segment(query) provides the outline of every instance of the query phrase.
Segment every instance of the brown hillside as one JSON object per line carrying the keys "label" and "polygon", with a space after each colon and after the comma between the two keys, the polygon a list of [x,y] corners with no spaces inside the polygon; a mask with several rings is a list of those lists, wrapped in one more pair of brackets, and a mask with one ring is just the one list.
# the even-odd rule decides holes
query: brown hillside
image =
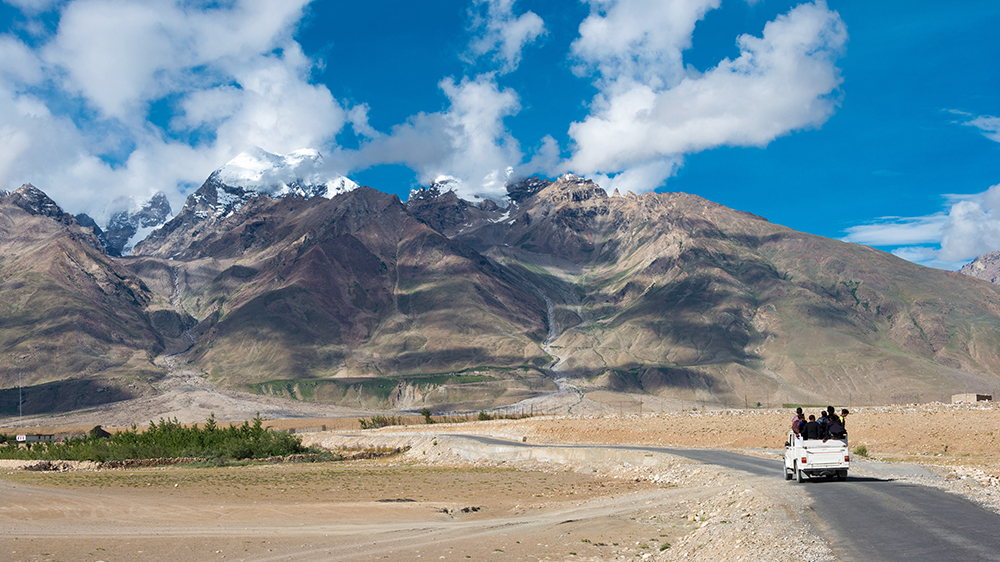
{"label": "brown hillside", "polygon": [[1000,370],[1000,293],[991,286],[954,273],[925,268],[873,249],[797,232],[693,196],[680,193],[609,197],[592,183],[569,175],[540,190],[512,213],[510,228],[494,223],[467,230],[457,238],[530,277],[556,304],[555,318],[560,325],[551,347],[565,359],[559,370],[601,386],[734,404],[742,403],[752,394],[765,403],[847,401],[854,395],[885,402],[944,400],[961,389],[994,388]]}
{"label": "brown hillside", "polygon": [[[203,320],[197,331],[199,342],[188,355],[190,363],[234,384],[318,378],[447,373],[475,368],[539,366],[549,361],[536,342],[544,330],[544,305],[538,293],[524,288],[518,277],[467,247],[450,240],[408,214],[396,197],[363,187],[332,199],[258,198],[212,228],[196,229],[181,247],[177,234],[159,250],[149,240],[142,248],[151,256],[183,255],[186,259],[170,261],[180,270],[179,301],[184,310]],[[157,268],[149,258],[136,259],[134,270],[150,277],[150,286],[167,287],[163,266]]]}
{"label": "brown hillside", "polygon": [[0,389],[0,411],[7,415],[18,413],[18,383],[22,384],[23,413],[72,410],[95,404],[128,398],[145,391],[161,371],[152,364],[153,357],[164,350],[164,342],[152,327],[144,311],[154,297],[142,282],[100,251],[96,239],[35,188],[27,185],[0,200]]}
{"label": "brown hillside", "polygon": [[[607,391],[647,394],[705,404],[900,402],[946,401],[950,394],[996,388],[1000,371],[1000,287],[959,274],[924,268],[872,249],[793,231],[753,216],[683,193],[610,196],[588,180],[566,175],[555,182],[534,178],[510,186],[510,207],[465,202],[435,187],[416,192],[409,203],[365,187],[329,199],[246,195],[220,197],[210,178],[178,215],[136,247],[136,256],[113,259],[100,252],[93,236],[33,187],[5,196],[0,207],[0,352],[6,412],[20,372],[32,385],[53,384],[63,398],[49,400],[53,412],[67,407],[77,395],[100,401],[143,390],[158,372],[152,361],[237,389],[358,408],[478,409],[507,404],[554,391],[554,379],[568,378],[563,393]],[[102,389],[66,393],[64,384],[100,379]]]}

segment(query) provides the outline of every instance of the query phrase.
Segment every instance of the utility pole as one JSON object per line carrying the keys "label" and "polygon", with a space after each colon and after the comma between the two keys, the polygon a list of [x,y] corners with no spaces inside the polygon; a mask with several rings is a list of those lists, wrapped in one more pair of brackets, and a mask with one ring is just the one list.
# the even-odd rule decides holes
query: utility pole
{"label": "utility pole", "polygon": [[22,373],[23,372],[19,371],[19,379],[18,383],[19,389],[19,400],[18,404],[19,408],[19,423],[21,422],[23,413],[22,410]]}

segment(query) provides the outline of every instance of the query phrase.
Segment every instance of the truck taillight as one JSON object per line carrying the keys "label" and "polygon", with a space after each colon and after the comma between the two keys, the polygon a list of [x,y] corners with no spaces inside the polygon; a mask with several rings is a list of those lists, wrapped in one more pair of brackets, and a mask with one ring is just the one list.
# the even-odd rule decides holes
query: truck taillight
{"label": "truck taillight", "polygon": [[803,456],[802,458],[801,456],[801,462],[802,464],[806,464],[807,462],[807,457]]}
{"label": "truck taillight", "polygon": [[845,455],[844,458],[844,462],[850,462],[850,458],[849,455]]}

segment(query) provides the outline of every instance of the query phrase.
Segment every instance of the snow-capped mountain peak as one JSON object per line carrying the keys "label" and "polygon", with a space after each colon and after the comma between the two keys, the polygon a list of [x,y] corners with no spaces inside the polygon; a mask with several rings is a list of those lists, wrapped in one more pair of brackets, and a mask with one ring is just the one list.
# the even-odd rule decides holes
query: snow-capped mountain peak
{"label": "snow-capped mountain peak", "polygon": [[219,182],[227,186],[277,197],[288,195],[299,195],[305,197],[322,196],[328,198],[356,188],[357,184],[351,180],[328,169],[320,153],[313,149],[300,149],[286,155],[273,154],[257,147],[238,155],[213,173],[213,177]]}
{"label": "snow-capped mountain peak", "polygon": [[111,204],[121,209],[112,213],[103,231],[98,235],[110,255],[115,256],[129,255],[134,245],[143,239],[150,233],[170,219],[172,215],[172,209],[164,193],[158,192],[149,199],[140,204],[131,198],[115,200]]}

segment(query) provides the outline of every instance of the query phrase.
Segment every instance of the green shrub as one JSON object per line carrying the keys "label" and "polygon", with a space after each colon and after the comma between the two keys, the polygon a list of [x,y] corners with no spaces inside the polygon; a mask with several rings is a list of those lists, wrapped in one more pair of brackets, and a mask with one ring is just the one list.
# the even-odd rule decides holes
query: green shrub
{"label": "green shrub", "polygon": [[263,428],[263,420],[258,414],[253,420],[219,429],[212,414],[203,428],[195,426],[187,427],[177,421],[160,419],[159,423],[151,422],[146,431],[140,433],[135,425],[108,438],[103,438],[92,435],[54,443],[39,443],[28,449],[9,447],[0,450],[0,458],[14,458],[26,460],[70,460],[103,462],[114,460],[191,457],[195,458],[240,460],[306,453],[313,451],[301,445],[301,438],[291,434]]}
{"label": "green shrub", "polygon": [[868,457],[868,451],[866,445],[862,444],[857,446],[853,449],[853,454],[857,456],[864,457]]}
{"label": "green shrub", "polygon": [[375,429],[390,426],[403,425],[403,421],[402,418],[395,416],[376,415],[368,419],[360,418],[358,419],[362,429]]}

